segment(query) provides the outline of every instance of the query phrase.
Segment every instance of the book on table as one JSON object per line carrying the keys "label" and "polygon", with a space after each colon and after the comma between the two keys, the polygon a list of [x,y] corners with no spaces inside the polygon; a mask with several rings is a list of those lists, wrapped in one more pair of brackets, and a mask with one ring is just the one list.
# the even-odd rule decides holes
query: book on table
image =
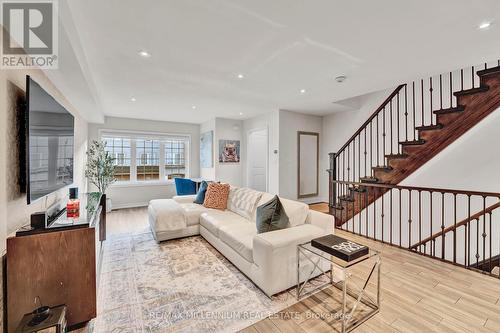
{"label": "book on table", "polygon": [[349,262],[369,254],[369,248],[366,246],[332,234],[324,236],[311,240],[311,245],[316,248],[321,250],[331,255],[344,261]]}

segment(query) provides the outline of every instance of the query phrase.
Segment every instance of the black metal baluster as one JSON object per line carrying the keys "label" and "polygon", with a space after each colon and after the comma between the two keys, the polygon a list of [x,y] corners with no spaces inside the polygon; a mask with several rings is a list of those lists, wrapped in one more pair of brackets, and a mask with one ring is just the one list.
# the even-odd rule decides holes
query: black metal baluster
{"label": "black metal baluster", "polygon": [[464,89],[464,73],[463,69],[460,70],[461,74],[461,91],[465,90]]}
{"label": "black metal baluster", "polygon": [[407,96],[407,85],[405,85],[404,88],[404,93],[405,113],[404,112],[405,118],[405,141],[408,141],[408,110],[407,105],[408,107]]}
{"label": "black metal baluster", "polygon": [[384,244],[384,195],[384,190],[382,190],[381,203],[382,206],[381,211],[381,240]]}
{"label": "black metal baluster", "polygon": [[393,189],[390,189],[390,244],[393,245]]}
{"label": "black metal baluster", "polygon": [[[432,237],[433,233],[433,192],[431,191],[429,192],[430,196],[430,234]],[[435,251],[434,246],[435,248],[435,239],[434,237],[431,241],[431,247],[430,252],[431,250],[431,256],[434,256]]]}
{"label": "black metal baluster", "polygon": [[471,74],[472,84],[472,88],[476,87],[475,86],[474,67],[473,65],[471,68]]}
{"label": "black metal baluster", "polygon": [[[421,190],[418,191],[419,195],[419,244],[423,243],[422,242],[422,214],[421,197]],[[421,253],[421,245],[419,245],[419,250]]]}
{"label": "black metal baluster", "polygon": [[453,106],[453,90],[452,83],[453,85],[452,76],[452,72],[450,71],[449,79],[450,81],[450,108],[454,107]]}
{"label": "black metal baluster", "polygon": [[373,169],[373,137],[372,120],[370,123],[370,168],[371,172],[369,173],[373,176],[372,177],[374,176]]}
{"label": "black metal baluster", "polygon": [[454,197],[454,220],[453,239],[453,263],[456,264],[456,235],[457,229],[456,231],[457,217],[457,195],[455,192]]}
{"label": "black metal baluster", "polygon": [[358,177],[357,181],[360,182],[361,178],[361,134],[359,134],[358,137]]}
{"label": "black metal baluster", "polygon": [[[482,260],[485,261],[486,257],[485,255],[486,251],[486,235],[487,237],[486,230],[486,198],[487,197],[483,196],[483,231],[482,235],[483,241],[483,253]],[[491,251],[491,248],[490,249]]]}
{"label": "black metal baluster", "polygon": [[383,166],[387,165],[386,164],[385,156],[386,148],[386,137],[385,114],[385,106],[383,109],[383,135],[382,133],[383,139]]}
{"label": "black metal baluster", "polygon": [[376,120],[376,156],[377,167],[381,166],[380,165],[379,158],[379,113],[377,113]]}
{"label": "black metal baluster", "polygon": [[393,138],[393,115],[392,102],[392,98],[389,103],[390,115],[390,125],[391,147],[391,156],[393,153],[393,147],[394,143]]}
{"label": "black metal baluster", "polygon": [[421,81],[421,126],[424,126],[425,121],[424,102],[424,83],[422,78]]}
{"label": "black metal baluster", "polygon": [[366,231],[366,237],[369,238],[369,231],[368,233],[369,227],[369,219],[368,214],[369,216],[368,209],[368,197],[370,189],[370,186],[368,186],[366,187],[365,198],[365,207]]}
{"label": "black metal baluster", "polygon": [[444,108],[443,107],[443,103],[442,88],[442,76],[440,73],[439,80],[439,86],[440,96],[439,94],[440,98],[440,109]]}
{"label": "black metal baluster", "polygon": [[442,241],[441,248],[441,258],[444,259],[445,257],[445,231],[444,233],[445,225],[445,206],[444,202],[445,200],[445,196],[444,192],[441,192],[442,196],[441,198],[442,204],[441,211],[442,209],[441,224],[441,243]]}
{"label": "black metal baluster", "polygon": [[489,273],[491,273],[492,267],[492,225],[491,216],[491,212],[489,212],[489,218],[490,216],[489,223],[489,269]]}
{"label": "black metal baluster", "polygon": [[399,189],[399,247],[403,246],[402,245],[402,202],[401,189]]}
{"label": "black metal baluster", "polygon": [[399,90],[396,97],[397,107],[397,132],[398,150],[398,155],[400,152],[399,142],[401,141],[400,130],[400,107]]}
{"label": "black metal baluster", "polygon": [[365,127],[364,132],[364,152],[365,176],[366,177],[368,176],[367,167],[367,136],[366,134],[367,130]]}
{"label": "black metal baluster", "polygon": [[430,110],[429,110],[431,122],[430,123],[431,126],[433,123],[433,89],[432,77],[430,77],[430,86],[429,90],[430,94]]}
{"label": "black metal baluster", "polygon": [[417,128],[416,121],[416,115],[415,96],[415,83],[413,80],[412,85],[412,102],[413,120],[413,139],[416,140],[417,134],[417,133],[416,126]]}
{"label": "black metal baluster", "polygon": [[471,207],[471,197],[472,196],[468,195],[468,222],[466,225],[468,226],[467,231],[467,267],[470,266],[470,233]]}
{"label": "black metal baluster", "polygon": [[350,142],[347,147],[347,181],[350,182],[350,144],[351,146]]}
{"label": "black metal baluster", "polygon": [[408,228],[409,232],[408,237],[408,248],[411,249],[411,244],[412,244],[411,240],[412,230],[412,199],[411,201],[412,195],[412,190],[408,190],[408,207],[409,205],[408,214]]}

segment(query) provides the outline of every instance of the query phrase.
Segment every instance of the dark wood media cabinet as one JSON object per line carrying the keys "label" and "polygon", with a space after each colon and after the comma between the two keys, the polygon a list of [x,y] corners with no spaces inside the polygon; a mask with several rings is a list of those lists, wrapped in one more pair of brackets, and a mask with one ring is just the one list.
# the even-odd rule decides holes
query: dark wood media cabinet
{"label": "dark wood media cabinet", "polygon": [[81,216],[77,219],[68,219],[65,214],[49,228],[37,231],[31,231],[21,236],[7,238],[7,322],[8,332],[14,332],[24,314],[31,312],[35,307],[34,300],[35,296],[39,296],[44,305],[53,306],[63,304],[67,306],[66,318],[69,327],[86,322],[96,317],[96,298],[100,267],[102,244],[106,237],[106,196],[94,193],[84,195],[80,205]]}

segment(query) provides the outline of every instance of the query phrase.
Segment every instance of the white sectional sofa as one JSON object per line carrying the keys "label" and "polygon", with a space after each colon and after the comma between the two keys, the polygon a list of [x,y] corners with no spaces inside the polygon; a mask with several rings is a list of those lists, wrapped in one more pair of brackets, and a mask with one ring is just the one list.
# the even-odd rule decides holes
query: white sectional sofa
{"label": "white sectional sofa", "polygon": [[[152,200],[148,208],[150,225],[153,235],[158,242],[165,240],[200,234],[213,246],[269,296],[288,289],[297,284],[297,245],[309,241],[314,238],[333,233],[334,223],[332,216],[312,210],[305,203],[279,198],[290,221],[290,227],[279,230],[258,234],[255,221],[256,208],[253,210],[251,221],[229,210],[224,211],[206,208],[192,202],[196,196],[192,196],[178,196],[171,199]],[[304,281],[313,266],[311,262],[306,259],[301,259],[301,266],[300,279]],[[274,195],[263,193],[255,208],[271,200]],[[320,265],[325,271],[331,269],[326,262]],[[319,270],[313,275],[319,275]]]}

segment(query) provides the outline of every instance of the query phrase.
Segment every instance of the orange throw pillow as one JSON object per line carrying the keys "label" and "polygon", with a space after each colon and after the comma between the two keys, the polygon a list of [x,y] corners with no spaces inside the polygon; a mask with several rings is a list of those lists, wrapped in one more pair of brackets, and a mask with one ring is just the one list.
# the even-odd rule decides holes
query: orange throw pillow
{"label": "orange throw pillow", "polygon": [[230,188],[230,184],[209,183],[205,196],[203,206],[208,208],[212,208],[221,210],[225,210],[227,207],[227,202]]}

